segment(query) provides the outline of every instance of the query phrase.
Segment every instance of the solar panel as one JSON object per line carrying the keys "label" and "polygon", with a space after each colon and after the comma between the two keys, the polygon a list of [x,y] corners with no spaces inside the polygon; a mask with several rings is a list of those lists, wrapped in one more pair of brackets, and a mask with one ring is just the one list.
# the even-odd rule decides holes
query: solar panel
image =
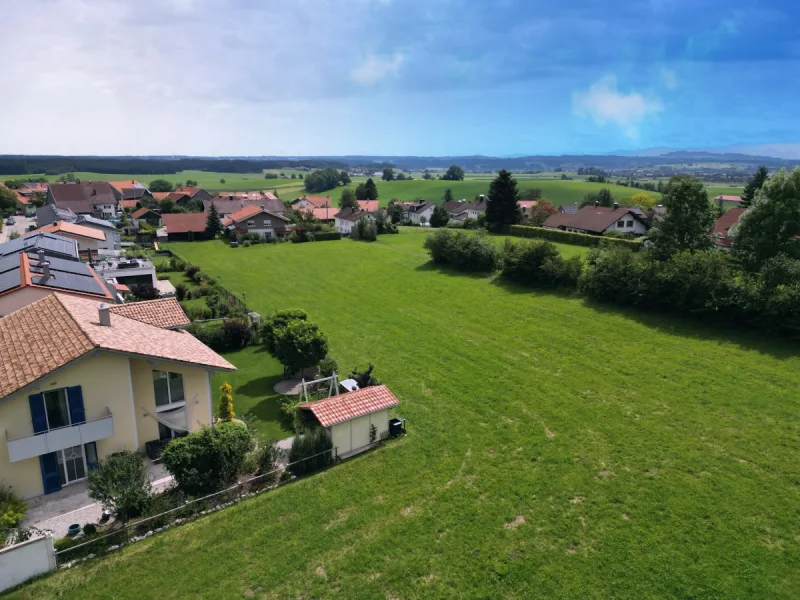
{"label": "solar panel", "polygon": [[20,260],[18,255],[11,255],[7,256],[0,257],[0,273],[15,269],[20,269]]}
{"label": "solar panel", "polygon": [[[87,293],[101,295],[106,295],[100,284],[95,278],[77,275],[72,273],[58,272],[54,277],[50,277],[44,284],[50,287]],[[33,278],[34,283],[42,284],[41,277]]]}
{"label": "solar panel", "polygon": [[17,265],[17,268],[0,273],[0,293],[18,287],[21,283],[19,265]]}
{"label": "solar panel", "polygon": [[51,264],[51,269],[54,270],[77,274],[91,277],[92,275],[87,264],[76,261],[68,260],[56,257],[48,257],[47,261]]}

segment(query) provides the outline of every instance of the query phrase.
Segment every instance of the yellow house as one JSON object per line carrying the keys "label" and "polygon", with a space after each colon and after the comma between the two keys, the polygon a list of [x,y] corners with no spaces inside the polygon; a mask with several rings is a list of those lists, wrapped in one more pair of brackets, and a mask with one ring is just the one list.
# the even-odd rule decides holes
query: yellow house
{"label": "yellow house", "polygon": [[108,454],[126,449],[144,451],[149,442],[163,441],[212,423],[211,373],[216,370],[231,371],[236,368],[188,333],[173,328],[189,323],[175,299],[116,306],[101,304],[96,300],[54,293],[0,319],[0,429],[5,431],[5,439],[0,441],[0,480],[25,499],[49,493],[84,479],[90,467]]}

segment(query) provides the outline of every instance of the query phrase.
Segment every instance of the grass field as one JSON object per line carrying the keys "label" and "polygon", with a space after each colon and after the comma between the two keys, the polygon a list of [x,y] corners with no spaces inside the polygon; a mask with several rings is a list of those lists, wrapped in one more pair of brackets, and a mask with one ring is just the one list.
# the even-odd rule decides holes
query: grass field
{"label": "grass field", "polygon": [[[281,308],[304,307],[326,332],[343,371],[370,363],[402,402],[396,413],[408,418],[409,436],[329,470],[142,542],[101,561],[92,561],[36,582],[10,595],[16,598],[444,598],[797,598],[800,594],[800,518],[798,386],[800,363],[796,345],[662,315],[591,305],[578,298],[547,292],[537,293],[485,277],[458,274],[432,266],[419,248],[425,235],[400,234],[369,244],[350,241],[228,249],[218,242],[175,244],[174,249],[237,291],[246,291],[251,308],[263,314]],[[263,394],[281,371],[265,354],[251,350],[228,358],[242,367],[234,386],[234,401]]]}

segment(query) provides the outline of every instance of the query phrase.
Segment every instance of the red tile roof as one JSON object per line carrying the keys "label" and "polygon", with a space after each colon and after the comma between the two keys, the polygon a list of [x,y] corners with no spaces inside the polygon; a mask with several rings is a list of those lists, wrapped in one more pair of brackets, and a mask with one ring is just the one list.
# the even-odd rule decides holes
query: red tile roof
{"label": "red tile roof", "polygon": [[728,232],[730,228],[738,223],[747,208],[732,208],[719,217],[715,223],[713,229],[713,235],[717,238],[716,242],[718,245],[727,247],[730,246],[730,241],[728,237]]}
{"label": "red tile roof", "polygon": [[740,196],[728,195],[719,195],[714,198],[715,201],[740,202],[741,202],[741,198]]}
{"label": "red tile roof", "polygon": [[183,193],[193,198],[196,194],[203,190],[198,187],[185,186],[181,186],[176,188],[175,192]]}
{"label": "red tile roof", "polygon": [[135,180],[128,180],[124,181],[113,181],[107,182],[120,193],[123,194],[125,189],[138,188],[144,188],[144,185]]}
{"label": "red tile roof", "polygon": [[302,404],[298,405],[311,411],[323,427],[327,427],[395,406],[400,403],[385,385],[363,388],[359,390],[328,398],[320,401]]}
{"label": "red tile roof", "polygon": [[[130,200],[122,200],[121,199],[120,204],[123,209],[135,209],[136,206],[138,202],[139,201],[134,199],[132,200],[128,199]],[[155,197],[158,193],[156,193],[152,195]]]}
{"label": "red tile roof", "polygon": [[313,214],[313,216],[319,220],[332,220],[335,216],[339,209],[334,207],[316,207],[314,208],[297,208],[298,212],[309,212]]}
{"label": "red tile roof", "polygon": [[133,218],[140,219],[145,217],[148,213],[153,212],[152,210],[146,207],[142,207],[133,212],[131,216]]}
{"label": "red tile roof", "polygon": [[641,221],[641,217],[628,208],[614,208],[598,206],[585,206],[573,214],[556,213],[552,215],[544,222],[542,226],[551,228],[568,227],[584,230],[595,233],[602,233],[615,222],[630,214],[636,219]]}
{"label": "red tile roof", "polygon": [[327,206],[333,206],[330,196],[326,196],[322,197],[318,196],[303,196],[305,197],[299,198],[294,202],[301,200],[306,200],[312,203],[315,207],[319,208]]}
{"label": "red tile roof", "polygon": [[379,200],[359,200],[358,203],[359,207],[362,211],[371,212],[375,212],[379,210]]}
{"label": "red tile roof", "polygon": [[197,232],[204,232],[206,228],[207,216],[205,213],[170,213],[161,215],[163,225],[165,226],[168,234],[173,233],[186,233],[190,231]]}
{"label": "red tile roof", "polygon": [[171,192],[153,192],[152,194],[155,200],[160,201],[166,199],[170,196]]}
{"label": "red tile roof", "polygon": [[31,233],[40,231],[58,234],[68,234],[83,237],[100,241],[105,241],[106,238],[103,232],[93,228],[65,221],[58,221],[58,222],[47,225],[34,230]]}
{"label": "red tile roof", "polygon": [[191,323],[176,298],[165,298],[147,301],[133,302],[111,306],[110,310],[116,314],[161,328],[170,329],[189,325]]}

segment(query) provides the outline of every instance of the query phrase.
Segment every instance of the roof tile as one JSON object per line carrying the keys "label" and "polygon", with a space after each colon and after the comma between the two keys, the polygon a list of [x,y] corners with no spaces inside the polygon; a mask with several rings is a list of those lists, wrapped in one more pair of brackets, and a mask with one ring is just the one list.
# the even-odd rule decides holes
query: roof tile
{"label": "roof tile", "polygon": [[400,404],[398,400],[385,385],[380,385],[363,388],[359,390],[331,397],[320,401],[301,404],[299,406],[312,412],[323,427],[327,427],[395,406]]}

